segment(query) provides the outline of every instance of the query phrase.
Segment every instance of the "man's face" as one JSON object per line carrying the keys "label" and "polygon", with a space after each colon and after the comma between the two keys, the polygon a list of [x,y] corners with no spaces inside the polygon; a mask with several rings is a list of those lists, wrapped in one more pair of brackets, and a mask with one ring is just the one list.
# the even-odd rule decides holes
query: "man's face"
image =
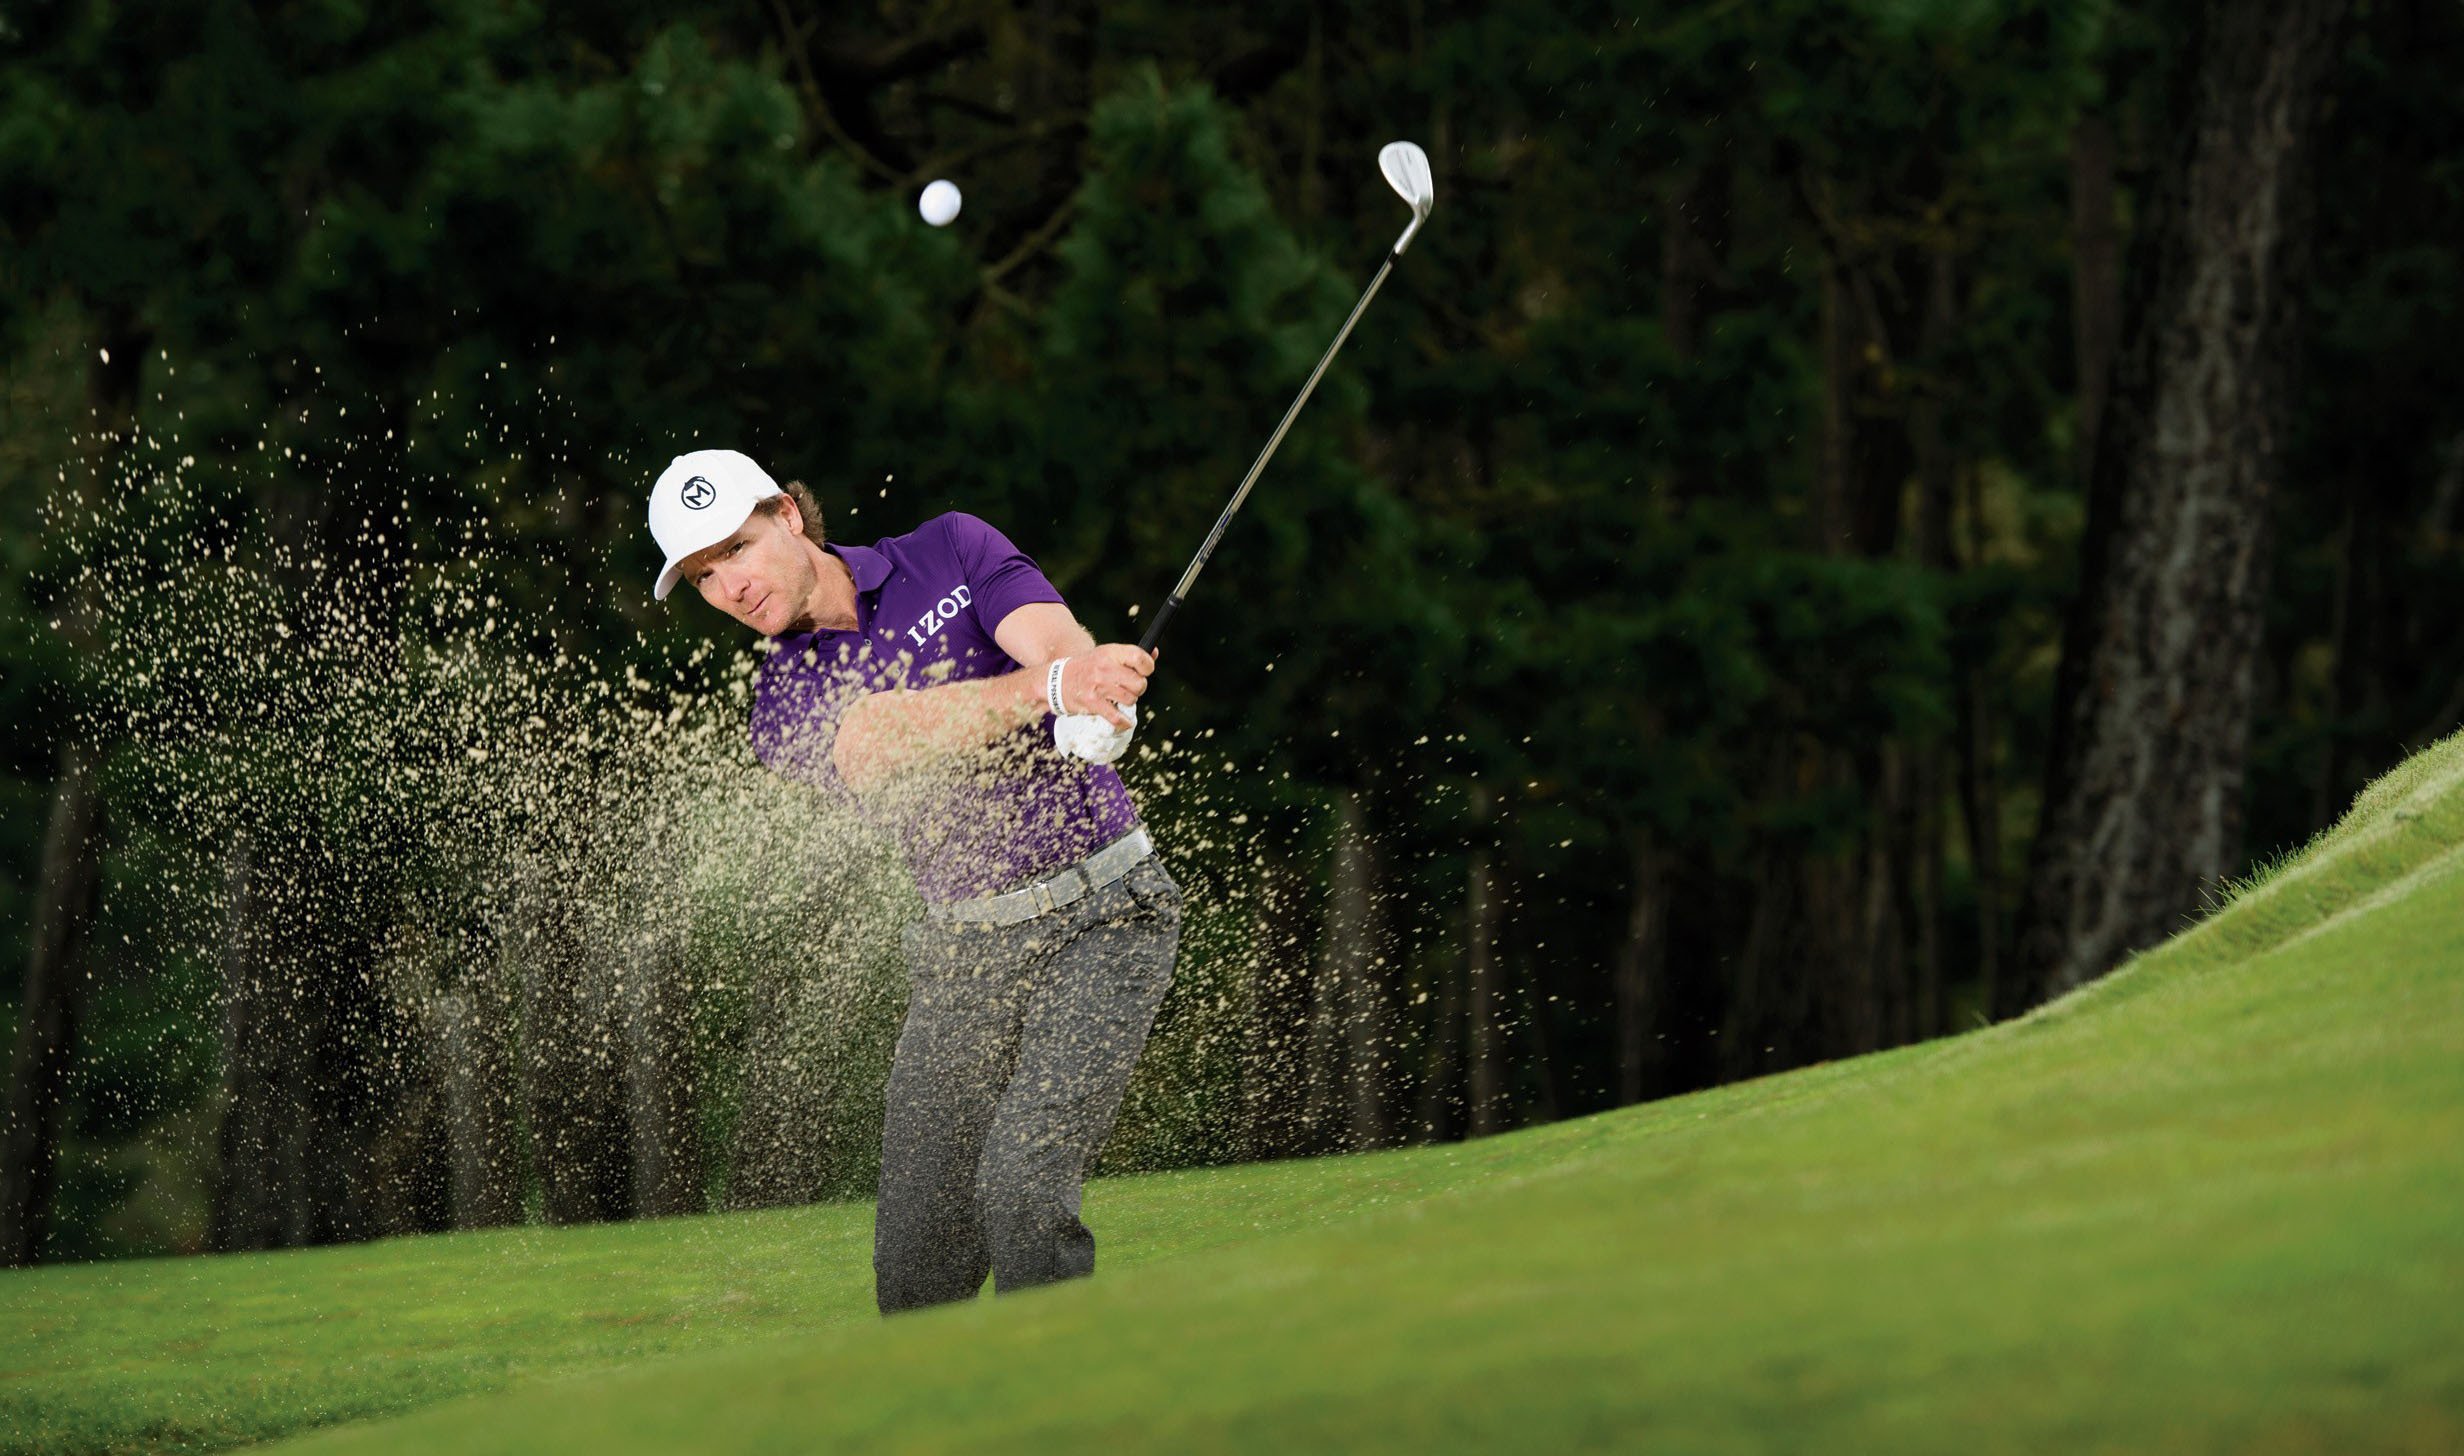
{"label": "man's face", "polygon": [[732,536],[684,559],[682,573],[709,603],[743,624],[766,635],[776,635],[806,615],[819,579],[793,503],[782,499],[772,506],[755,510]]}

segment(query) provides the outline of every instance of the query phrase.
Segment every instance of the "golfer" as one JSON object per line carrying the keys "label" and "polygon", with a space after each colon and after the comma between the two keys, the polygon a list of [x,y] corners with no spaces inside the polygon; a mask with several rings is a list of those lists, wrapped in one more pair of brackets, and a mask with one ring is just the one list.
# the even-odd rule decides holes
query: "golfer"
{"label": "golfer", "polygon": [[928,910],[902,933],[911,991],[887,1091],[875,1245],[876,1299],[884,1314],[976,1296],[989,1272],[1002,1293],[1091,1273],[1095,1240],[1080,1218],[1084,1172],[1106,1138],[1174,967],[1182,903],[1114,769],[1055,749],[1054,719],[1079,715],[1106,757],[1126,742],[1153,660],[1132,644],[1095,644],[1033,561],[986,521],[954,512],[868,546],[828,542],[812,494],[798,482],[783,489],[748,456],[705,449],[678,457],[654,484],[648,522],[665,558],[653,595],[663,600],[679,580],[774,645],[757,678],[750,727],[755,754],[773,770],[844,797],[897,840]]}

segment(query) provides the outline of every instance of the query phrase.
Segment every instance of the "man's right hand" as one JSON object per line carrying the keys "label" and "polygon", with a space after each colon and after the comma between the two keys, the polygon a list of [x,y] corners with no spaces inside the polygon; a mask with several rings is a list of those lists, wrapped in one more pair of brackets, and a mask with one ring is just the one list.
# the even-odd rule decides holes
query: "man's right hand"
{"label": "man's right hand", "polygon": [[1116,731],[1131,728],[1131,720],[1117,709],[1134,704],[1143,694],[1155,665],[1154,657],[1131,643],[1110,643],[1068,659],[1063,668],[1061,690],[1064,705],[1071,713],[1098,716]]}

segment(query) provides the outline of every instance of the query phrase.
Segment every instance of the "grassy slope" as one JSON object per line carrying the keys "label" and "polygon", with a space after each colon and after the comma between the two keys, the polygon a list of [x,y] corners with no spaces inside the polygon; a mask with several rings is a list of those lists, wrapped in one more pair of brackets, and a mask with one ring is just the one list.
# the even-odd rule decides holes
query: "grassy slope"
{"label": "grassy slope", "polygon": [[[0,1272],[0,1453],[219,1449],[548,1376],[840,1325],[873,1326],[869,1206],[842,1205],[556,1230],[533,1228],[415,1238],[286,1253],[137,1261]],[[1106,1273],[1420,1198],[1507,1169],[1545,1162],[1548,1151],[1504,1139],[1477,1157],[1393,1155],[1099,1183],[1088,1216],[1115,1233],[1103,1251]]]}
{"label": "grassy slope", "polygon": [[[1087,1284],[880,1324],[865,1317],[864,1209],[436,1240],[285,1256],[40,1272],[0,1281],[0,1420],[30,1420],[38,1449],[87,1449],[177,1425],[220,1440],[422,1402],[455,1389],[520,1382],[520,1390],[322,1435],[311,1444],[378,1450],[1076,1446],[1125,1438],[1186,1448],[1631,1446],[1646,1439],[1684,1449],[2464,1449],[2464,837],[2464,740],[2451,740],[2373,789],[2338,828],[2211,920],[2083,995],[1996,1030],[1466,1147],[1097,1185],[1089,1217],[1106,1234],[1106,1276]],[[544,1383],[535,1376],[722,1340],[737,1346]],[[18,1336],[4,1316],[24,1309],[40,1328]]]}

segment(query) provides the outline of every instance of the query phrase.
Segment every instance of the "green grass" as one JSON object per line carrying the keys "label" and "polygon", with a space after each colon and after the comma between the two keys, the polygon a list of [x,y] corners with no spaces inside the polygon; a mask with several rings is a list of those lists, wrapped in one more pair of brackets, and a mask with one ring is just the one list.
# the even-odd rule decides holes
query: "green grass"
{"label": "green grass", "polygon": [[1088,1196],[1105,1263],[1093,1282],[881,1323],[869,1316],[868,1209],[836,1208],[555,1232],[527,1230],[282,1255],[32,1271],[0,1278],[0,1425],[22,1449],[72,1451],[225,1444],[432,1403],[430,1410],[316,1433],[306,1447],[373,1451],[964,1449],[1665,1449],[1687,1451],[2459,1451],[2464,1442],[2464,739],[2450,740],[2389,776],[2313,846],[2244,886],[2221,912],[2098,985],[2021,1021],[1955,1039],[1461,1147],[1099,1183]]}

